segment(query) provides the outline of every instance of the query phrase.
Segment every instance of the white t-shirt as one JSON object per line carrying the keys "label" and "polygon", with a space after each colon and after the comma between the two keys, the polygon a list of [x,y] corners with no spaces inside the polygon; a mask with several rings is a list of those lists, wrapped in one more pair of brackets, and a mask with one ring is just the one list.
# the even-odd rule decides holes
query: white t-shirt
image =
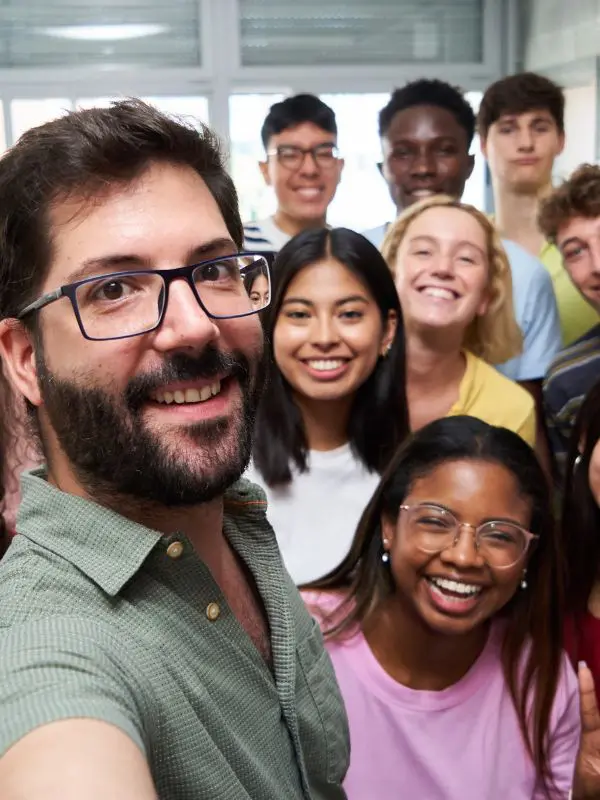
{"label": "white t-shirt", "polygon": [[291,237],[277,226],[274,221],[273,216],[268,218],[244,224],[244,248],[246,251],[271,252],[277,253],[289,240]]}
{"label": "white t-shirt", "polygon": [[296,584],[301,584],[320,578],[339,565],[349,550],[361,515],[379,483],[379,474],[368,470],[352,453],[350,444],[331,451],[310,451],[307,460],[308,471],[300,473],[293,469],[293,480],[288,486],[272,488],[267,485],[252,463],[244,477],[260,485],[266,493],[268,502],[267,517],[273,528],[286,566]]}

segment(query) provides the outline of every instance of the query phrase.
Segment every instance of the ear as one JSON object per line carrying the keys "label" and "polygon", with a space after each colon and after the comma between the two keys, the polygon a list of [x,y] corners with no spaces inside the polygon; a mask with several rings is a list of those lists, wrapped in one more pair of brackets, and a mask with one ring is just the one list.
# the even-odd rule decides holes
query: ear
{"label": "ear", "polygon": [[398,323],[398,316],[396,310],[390,310],[385,324],[381,344],[380,356],[384,357],[386,356],[393,343],[396,334]]}
{"label": "ear", "polygon": [[484,316],[488,311],[491,301],[491,295],[489,289],[486,289],[483,294],[479,304],[476,310],[476,315],[480,317]]}
{"label": "ear", "polygon": [[381,520],[382,546],[388,553],[393,547],[396,534],[396,523],[388,518],[386,515],[382,515]]}
{"label": "ear", "polygon": [[563,132],[564,133],[559,133],[559,147],[557,151],[557,156],[559,155],[563,152],[565,145],[565,133]]}
{"label": "ear", "polygon": [[37,369],[34,347],[31,335],[23,324],[14,319],[5,319],[0,322],[0,355],[7,375],[10,381],[21,394],[35,406],[42,406],[42,399],[38,384]]}
{"label": "ear", "polygon": [[259,161],[258,164],[261,173],[266,185],[271,186],[271,181],[269,173],[269,166],[268,161]]}
{"label": "ear", "polygon": [[338,158],[338,181],[342,179],[341,178],[345,165],[345,159],[341,158]]}
{"label": "ear", "polygon": [[480,139],[480,149],[482,154],[487,161],[488,155],[487,140],[482,137]]}
{"label": "ear", "polygon": [[474,155],[470,155],[469,154],[468,159],[467,180],[471,177],[475,164],[475,157]]}

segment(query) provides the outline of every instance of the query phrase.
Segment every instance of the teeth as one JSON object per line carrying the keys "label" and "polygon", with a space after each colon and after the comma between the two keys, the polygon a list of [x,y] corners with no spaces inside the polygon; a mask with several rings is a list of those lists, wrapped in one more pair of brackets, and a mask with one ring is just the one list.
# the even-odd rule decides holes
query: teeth
{"label": "teeth", "polygon": [[441,589],[444,590],[450,591],[456,594],[470,595],[474,595],[481,592],[481,587],[479,586],[442,578],[428,578],[429,582]]}
{"label": "teeth", "polygon": [[156,402],[164,404],[191,404],[205,401],[218,394],[221,389],[221,384],[219,380],[212,384],[205,386],[200,389],[193,388],[184,390],[177,390],[173,392],[165,391],[166,392],[157,391],[151,396]]}
{"label": "teeth", "polygon": [[321,360],[312,360],[308,361],[309,366],[313,369],[320,371],[328,371],[337,369],[344,365],[345,361],[341,359],[323,359]]}
{"label": "teeth", "polygon": [[445,289],[436,287],[427,287],[421,291],[422,293],[430,296],[439,298],[444,299],[455,300],[455,294],[450,290]]}

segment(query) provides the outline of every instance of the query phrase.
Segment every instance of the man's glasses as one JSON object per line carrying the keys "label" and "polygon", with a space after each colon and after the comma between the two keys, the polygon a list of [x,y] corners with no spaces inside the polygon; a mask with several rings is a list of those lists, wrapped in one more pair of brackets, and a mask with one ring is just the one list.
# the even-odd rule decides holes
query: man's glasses
{"label": "man's glasses", "polygon": [[338,148],[332,143],[324,143],[311,148],[303,148],[293,145],[281,145],[274,149],[267,152],[268,157],[275,156],[279,164],[290,171],[296,171],[300,169],[306,156],[310,155],[317,167],[321,169],[326,170],[333,168],[338,160]]}
{"label": "man's glasses", "polygon": [[405,519],[409,536],[420,550],[429,553],[438,553],[448,548],[452,548],[457,542],[463,527],[473,529],[476,550],[492,568],[509,568],[519,562],[525,554],[531,542],[538,537],[515,523],[502,520],[488,521],[477,527],[466,523],[459,522],[453,514],[443,507],[432,504],[419,504],[417,505],[401,505],[400,510],[406,513]]}
{"label": "man's glasses", "polygon": [[[133,337],[155,330],[161,325],[167,308],[169,288],[173,280],[182,279],[188,282],[200,306],[209,317],[219,319],[244,317],[261,311],[269,304],[270,290],[270,276],[267,261],[263,256],[255,254],[237,254],[174,269],[150,270],[133,270],[106,274],[84,279],[61,287],[40,297],[23,309],[18,316],[19,320],[64,297],[69,298],[83,337],[92,340],[109,340]],[[259,277],[265,290],[261,292],[258,300],[253,288]]]}

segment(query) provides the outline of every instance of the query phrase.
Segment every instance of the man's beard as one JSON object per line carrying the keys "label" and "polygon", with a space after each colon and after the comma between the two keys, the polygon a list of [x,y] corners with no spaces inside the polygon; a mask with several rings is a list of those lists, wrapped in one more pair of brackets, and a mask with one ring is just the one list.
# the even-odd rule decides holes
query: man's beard
{"label": "man's beard", "polygon": [[[219,496],[242,475],[250,460],[253,426],[263,365],[260,355],[251,362],[241,353],[224,354],[211,345],[196,357],[179,353],[166,360],[160,370],[133,378],[120,397],[100,387],[91,385],[91,375],[82,375],[78,380],[61,378],[47,370],[42,348],[38,346],[37,363],[39,382],[48,421],[77,478],[91,497],[112,507],[127,498],[145,504],[178,507],[208,502]],[[201,379],[207,380],[225,374],[239,383],[243,405],[230,416],[180,426],[190,444],[168,444],[144,423],[143,410],[152,392],[168,384]]]}

